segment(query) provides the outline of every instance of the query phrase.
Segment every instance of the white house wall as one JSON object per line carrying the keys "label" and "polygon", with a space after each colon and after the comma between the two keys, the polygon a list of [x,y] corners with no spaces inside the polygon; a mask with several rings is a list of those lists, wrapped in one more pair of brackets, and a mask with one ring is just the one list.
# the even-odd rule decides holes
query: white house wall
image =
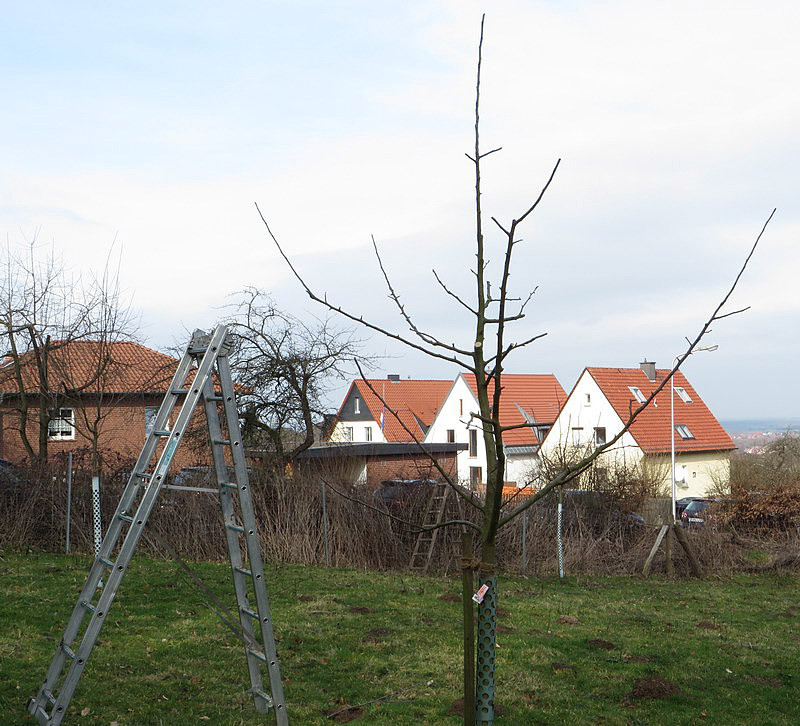
{"label": "white house wall", "polygon": [[465,484],[469,483],[470,467],[481,467],[481,483],[486,483],[486,455],[482,428],[479,421],[473,420],[470,426],[467,425],[470,419],[470,412],[478,412],[478,402],[463,377],[459,375],[425,437],[425,443],[447,443],[447,430],[454,430],[455,442],[469,445],[469,428],[478,430],[477,456],[470,458],[468,449],[457,453],[457,474],[460,481]]}
{"label": "white house wall", "polygon": [[[369,442],[382,443],[387,442],[378,422],[361,420],[357,421],[343,421],[339,420],[336,424],[328,440],[333,443],[343,443],[347,442],[360,443]],[[348,438],[347,433],[347,428],[352,428],[352,439]],[[368,439],[367,430],[370,430],[372,437]]]}
{"label": "white house wall", "polygon": [[[730,451],[721,452],[700,452],[678,453],[676,457],[676,498],[696,496],[700,497],[720,493],[720,489],[726,492],[729,488],[730,470]],[[663,461],[664,477],[664,489],[668,496],[671,490],[670,454],[665,454],[657,457],[649,455],[648,459],[657,459]]]}
{"label": "white house wall", "polygon": [[[560,451],[565,448],[594,446],[595,427],[604,427],[606,431],[606,442],[617,435],[624,424],[588,371],[584,371],[541,446],[540,454],[543,458],[556,459]],[[614,462],[618,464],[634,465],[641,459],[642,453],[631,434],[627,431],[613,448],[604,453],[602,458],[608,463]]]}

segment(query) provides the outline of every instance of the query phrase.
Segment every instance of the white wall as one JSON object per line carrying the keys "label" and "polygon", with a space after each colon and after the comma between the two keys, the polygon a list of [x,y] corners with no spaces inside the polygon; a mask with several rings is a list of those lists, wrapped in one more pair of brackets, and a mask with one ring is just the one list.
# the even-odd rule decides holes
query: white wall
{"label": "white wall", "polygon": [[458,479],[468,485],[471,467],[480,467],[482,472],[481,482],[486,483],[486,455],[481,424],[476,420],[468,427],[471,412],[478,412],[478,402],[461,374],[459,375],[424,439],[425,443],[447,443],[447,429],[455,430],[455,442],[469,444],[469,428],[477,430],[477,457],[469,457],[469,450],[459,451],[457,456]]}
{"label": "white wall", "polygon": [[337,421],[337,422],[328,440],[333,443],[341,443],[350,442],[346,435],[346,428],[353,428],[353,433],[352,443],[363,443],[368,441],[366,430],[370,428],[372,436],[371,442],[381,443],[386,441],[380,426],[379,422],[366,420],[360,421]]}

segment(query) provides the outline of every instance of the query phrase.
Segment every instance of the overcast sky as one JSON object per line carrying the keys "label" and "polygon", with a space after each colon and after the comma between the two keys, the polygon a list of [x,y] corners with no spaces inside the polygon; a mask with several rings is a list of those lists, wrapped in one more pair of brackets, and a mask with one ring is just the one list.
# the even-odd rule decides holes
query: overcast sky
{"label": "overcast sky", "polygon": [[[301,317],[324,314],[306,299],[271,246],[253,206],[257,201],[285,248],[314,288],[354,311],[401,330],[377,277],[369,237],[374,234],[401,294],[422,327],[470,347],[471,321],[435,287],[431,267],[463,295],[470,295],[474,232],[471,163],[475,60],[482,5],[472,2],[281,1],[233,2],[6,3],[0,30],[0,229],[12,247],[34,237],[55,247],[75,270],[95,267],[115,241],[123,256],[122,283],[143,315],[145,342],[163,348],[192,328],[211,326],[229,294],[249,284],[271,290],[279,306]],[[560,156],[563,165],[541,207],[525,226],[512,280],[518,295],[538,286],[535,301],[513,335],[519,339],[544,331],[549,335],[508,362],[510,372],[554,372],[568,391],[584,366],[635,366],[644,356],[666,367],[721,298],[773,206],[777,213],[730,306],[753,309],[717,324],[708,340],[720,349],[690,358],[684,371],[720,418],[799,417],[800,221],[800,95],[799,6],[794,2],[630,2],[491,2],[487,7],[482,104],[483,148],[504,147],[484,165],[484,212],[506,221],[526,208]],[[372,338],[366,350],[390,357],[375,374],[451,378],[457,371]]]}

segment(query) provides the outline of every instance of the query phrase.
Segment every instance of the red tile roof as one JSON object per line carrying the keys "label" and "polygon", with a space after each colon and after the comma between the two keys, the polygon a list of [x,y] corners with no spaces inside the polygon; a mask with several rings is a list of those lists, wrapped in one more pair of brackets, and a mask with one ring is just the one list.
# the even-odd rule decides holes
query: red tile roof
{"label": "red tile roof", "polygon": [[[502,389],[500,407],[500,422],[502,426],[515,425],[532,421],[544,423],[554,421],[567,397],[566,393],[554,375],[550,374],[518,374],[502,373]],[[507,431],[503,436],[504,443],[508,446],[534,446],[540,443],[533,428],[520,428]],[[471,374],[464,374],[465,380],[477,399],[476,377]],[[529,417],[523,415],[521,408]]]}
{"label": "red tile roof", "polygon": [[[410,380],[368,379],[369,383],[378,395],[372,391],[364,380],[358,379],[353,382],[342,405],[348,400],[354,387],[358,390],[375,421],[380,422],[384,406],[380,399],[384,400],[386,404],[384,435],[388,442],[410,442],[414,440],[403,427],[397,418],[420,440],[424,438],[426,430],[432,423],[452,385],[452,380]],[[389,411],[396,412],[397,417]],[[420,423],[426,428],[421,428]]]}
{"label": "red tile roof", "polygon": [[[80,389],[88,393],[102,391],[106,393],[164,393],[174,373],[178,361],[174,358],[133,342],[102,343],[97,341],[83,340],[68,342],[51,350],[49,367],[49,390]],[[26,390],[35,391],[38,386],[38,376],[32,352],[22,355],[20,365]],[[6,365],[0,364],[0,392],[12,394],[18,392],[12,365],[6,360]],[[107,358],[107,363],[103,374],[95,380],[100,362]]]}
{"label": "red tile roof", "polygon": [[[691,399],[690,403],[685,402],[675,392],[675,424],[687,426],[694,439],[683,439],[676,431],[675,436],[675,447],[678,452],[734,450],[736,446],[680,370],[675,375],[674,386],[683,388]],[[669,373],[669,369],[657,369],[655,381],[650,381],[645,373],[637,368],[590,368],[585,369],[595,381],[623,422],[629,418],[632,405],[634,411],[637,406],[629,386],[636,386],[645,397],[649,396]],[[631,427],[630,432],[644,453],[668,453],[671,449],[671,426],[670,387],[668,383],[657,396],[653,403],[639,415]]]}

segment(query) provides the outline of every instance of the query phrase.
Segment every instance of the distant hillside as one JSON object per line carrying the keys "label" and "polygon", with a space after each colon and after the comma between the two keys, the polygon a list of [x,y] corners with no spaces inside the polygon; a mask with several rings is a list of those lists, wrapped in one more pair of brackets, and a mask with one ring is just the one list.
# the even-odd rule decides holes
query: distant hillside
{"label": "distant hillside", "polygon": [[784,418],[780,419],[751,419],[729,420],[721,420],[720,422],[729,434],[739,433],[765,433],[780,434],[790,431],[797,433],[800,432],[800,418]]}

